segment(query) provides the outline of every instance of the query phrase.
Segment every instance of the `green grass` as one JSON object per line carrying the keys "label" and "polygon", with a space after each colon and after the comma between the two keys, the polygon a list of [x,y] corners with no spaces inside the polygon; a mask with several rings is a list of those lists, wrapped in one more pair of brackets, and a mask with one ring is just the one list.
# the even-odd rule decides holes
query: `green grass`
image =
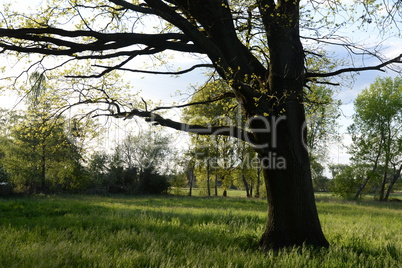
{"label": "green grass", "polygon": [[266,204],[264,200],[240,198],[166,197],[145,196],[141,197],[119,196],[100,197],[96,196],[55,196],[0,199],[0,267],[7,267],[321,267],[402,267],[402,203],[381,203],[373,201],[350,202],[342,201],[330,195],[320,194],[317,198],[317,204],[324,231],[331,244],[330,249],[315,250],[307,248],[283,250],[279,252],[261,252],[258,248],[258,240],[263,231],[266,218]]}

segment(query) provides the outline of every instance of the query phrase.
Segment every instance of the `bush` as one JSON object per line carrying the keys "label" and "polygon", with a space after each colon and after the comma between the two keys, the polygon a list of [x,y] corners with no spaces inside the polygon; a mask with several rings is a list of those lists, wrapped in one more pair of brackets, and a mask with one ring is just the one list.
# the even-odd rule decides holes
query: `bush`
{"label": "bush", "polygon": [[354,198],[355,195],[360,186],[363,182],[364,179],[362,177],[359,173],[356,167],[349,166],[336,175],[334,179],[334,183],[332,188],[331,190],[337,195],[345,199],[350,199]]}
{"label": "bush", "polygon": [[136,192],[139,194],[167,194],[170,186],[169,180],[168,176],[158,174],[153,168],[146,168],[140,175],[140,184],[139,184]]}
{"label": "bush", "polygon": [[332,187],[333,189],[333,180],[331,180],[327,178],[324,176],[317,176],[315,179],[314,177],[312,181],[313,183],[313,187],[315,192],[328,192]]}

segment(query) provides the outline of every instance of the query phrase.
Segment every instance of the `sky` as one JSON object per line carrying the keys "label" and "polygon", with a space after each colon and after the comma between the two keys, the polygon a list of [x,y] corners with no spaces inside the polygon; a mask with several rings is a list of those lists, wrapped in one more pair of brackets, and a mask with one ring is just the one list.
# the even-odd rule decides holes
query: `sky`
{"label": "sky", "polygon": [[[141,90],[144,99],[160,100],[162,105],[168,105],[174,102],[184,102],[188,96],[184,95],[176,95],[178,90],[185,92],[192,86],[202,85],[206,78],[203,70],[196,70],[190,73],[186,74],[179,77],[147,75],[141,74],[125,73],[123,77],[130,82],[135,90]],[[388,72],[385,73],[377,71],[365,71],[356,76],[353,84],[347,83],[337,89],[339,91],[335,94],[335,98],[342,101],[341,109],[342,115],[339,121],[340,125],[339,132],[343,139],[343,145],[332,145],[330,149],[329,162],[334,163],[348,163],[349,156],[346,152],[346,148],[352,141],[347,133],[347,126],[352,123],[351,117],[354,113],[353,108],[353,102],[356,97],[363,89],[367,87],[379,76],[396,76],[396,73]],[[387,48],[384,51],[385,56],[390,58],[399,55],[397,54],[402,52],[398,49],[402,47],[402,41],[396,37],[387,40],[386,44]],[[179,66],[183,69],[199,62],[193,57],[186,57],[181,55],[173,58],[170,63],[177,67]],[[20,100],[8,92],[8,96],[0,96],[0,107],[9,109],[14,107]],[[21,0],[13,1],[13,5],[26,9],[28,5],[32,8],[39,5],[46,0],[33,0],[29,1]],[[180,143],[186,139],[184,137],[176,139],[176,143]],[[176,112],[174,118],[179,118],[179,112]],[[11,1],[0,0],[0,4]],[[374,60],[371,64],[378,64]],[[9,63],[10,67],[14,64]]]}

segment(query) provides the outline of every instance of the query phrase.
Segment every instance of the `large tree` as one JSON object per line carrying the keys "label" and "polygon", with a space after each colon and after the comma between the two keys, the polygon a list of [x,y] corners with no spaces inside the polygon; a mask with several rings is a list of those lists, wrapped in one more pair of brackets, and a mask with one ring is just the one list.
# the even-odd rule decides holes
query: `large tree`
{"label": "large tree", "polygon": [[[343,29],[372,32],[378,28],[398,29],[401,1],[369,1],[356,1],[350,9],[340,0],[305,1],[271,0],[244,1],[240,0],[132,0],[100,0],[94,1],[73,0],[69,1],[48,1],[48,6],[32,14],[20,14],[5,7],[0,30],[0,46],[8,56],[14,52],[19,56],[34,53],[40,55],[37,63],[47,67],[50,62],[46,60],[48,55],[58,56],[60,60],[55,66],[73,67],[67,77],[94,79],[116,70],[180,75],[200,67],[212,67],[230,87],[232,91],[224,96],[235,98],[242,107],[247,125],[207,126],[185,124],[164,118],[154,109],[125,108],[115,97],[108,95],[95,101],[110,103],[109,112],[114,116],[129,119],[135,116],[143,117],[154,123],[184,131],[208,135],[223,135],[236,137],[250,143],[258,153],[262,164],[269,205],[268,222],[260,243],[263,248],[277,248],[305,244],[317,246],[328,246],[320,225],[314,199],[308,153],[305,145],[306,136],[303,88],[309,81],[335,84],[328,78],[351,72],[367,70],[378,70],[393,63],[400,63],[401,56],[387,59],[380,56],[378,48],[358,44],[353,36],[342,36]],[[170,51],[200,55],[201,62],[188,69],[172,72],[152,69],[140,70],[130,67],[130,62],[145,56],[161,59],[162,54]],[[305,63],[306,53],[311,57],[322,57],[319,47],[325,49],[326,44],[330,50],[339,45],[352,55],[360,55],[359,60],[351,61],[357,66],[346,66],[330,72],[333,64],[328,62],[330,68],[308,69]],[[91,73],[81,71],[77,62],[83,63],[92,60]],[[373,66],[364,66],[366,56],[378,58]],[[84,103],[95,102],[84,98],[89,94],[80,94],[78,101]],[[286,165],[272,165],[273,160],[286,160]],[[207,97],[203,103],[207,104],[214,99]],[[386,32],[380,29],[381,37],[387,37]],[[100,89],[88,87],[89,92]]]}

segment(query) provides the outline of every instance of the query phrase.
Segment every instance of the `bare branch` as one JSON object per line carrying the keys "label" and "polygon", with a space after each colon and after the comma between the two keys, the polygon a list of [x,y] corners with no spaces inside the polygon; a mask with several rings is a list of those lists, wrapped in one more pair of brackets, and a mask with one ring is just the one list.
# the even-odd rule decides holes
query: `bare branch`
{"label": "bare branch", "polygon": [[214,135],[227,136],[237,138],[247,142],[254,142],[253,134],[245,130],[235,126],[204,126],[192,124],[188,124],[166,119],[159,115],[152,112],[137,110],[139,109],[134,109],[129,112],[125,112],[113,114],[105,115],[108,116],[112,116],[118,118],[130,119],[136,116],[140,117],[145,118],[146,121],[156,125],[159,125],[172,128],[173,129],[189,133],[193,133],[201,135]]}
{"label": "bare branch", "polygon": [[152,10],[152,9],[144,7],[140,5],[135,5],[126,1],[122,0],[108,0],[111,2],[122,7],[133,11],[138,12],[145,14],[149,14],[156,15],[155,11]]}
{"label": "bare branch", "polygon": [[384,70],[380,69],[394,63],[402,63],[402,54],[400,54],[400,55],[392,59],[375,66],[362,67],[350,68],[346,68],[338,70],[333,72],[327,73],[306,73],[306,78],[313,77],[329,77],[338,75],[344,73],[351,72],[355,72],[371,70],[375,70],[384,71]]}
{"label": "bare branch", "polygon": [[316,84],[320,84],[334,86],[340,86],[340,84],[338,83],[334,83],[327,81],[321,81],[314,79],[308,79],[308,82],[312,82]]}
{"label": "bare branch", "polygon": [[215,98],[204,101],[194,102],[181,105],[171,106],[164,106],[158,107],[152,110],[151,112],[152,112],[164,109],[182,108],[195,105],[201,105],[210,103],[214,102],[227,98],[234,98],[235,96],[236,95],[232,92],[227,92]]}
{"label": "bare branch", "polygon": [[[171,72],[163,72],[157,71],[141,70],[125,68],[114,68],[120,70],[133,72],[138,73],[152,74],[163,75],[179,75],[187,73],[192,71],[196,69],[197,68],[214,68],[214,65],[210,64],[197,64],[199,65],[195,65],[187,69],[181,71]],[[99,65],[94,65],[95,67],[106,68],[110,68],[109,66]]]}
{"label": "bare branch", "polygon": [[125,60],[118,64],[114,66],[107,67],[107,69],[102,72],[98,74],[90,75],[82,75],[68,76],[65,77],[69,78],[99,78],[112,71],[118,69],[126,64],[134,58],[139,55],[150,54],[154,54],[160,51],[152,52],[149,51],[156,51],[149,48],[147,48],[139,51],[136,51],[130,56]]}

